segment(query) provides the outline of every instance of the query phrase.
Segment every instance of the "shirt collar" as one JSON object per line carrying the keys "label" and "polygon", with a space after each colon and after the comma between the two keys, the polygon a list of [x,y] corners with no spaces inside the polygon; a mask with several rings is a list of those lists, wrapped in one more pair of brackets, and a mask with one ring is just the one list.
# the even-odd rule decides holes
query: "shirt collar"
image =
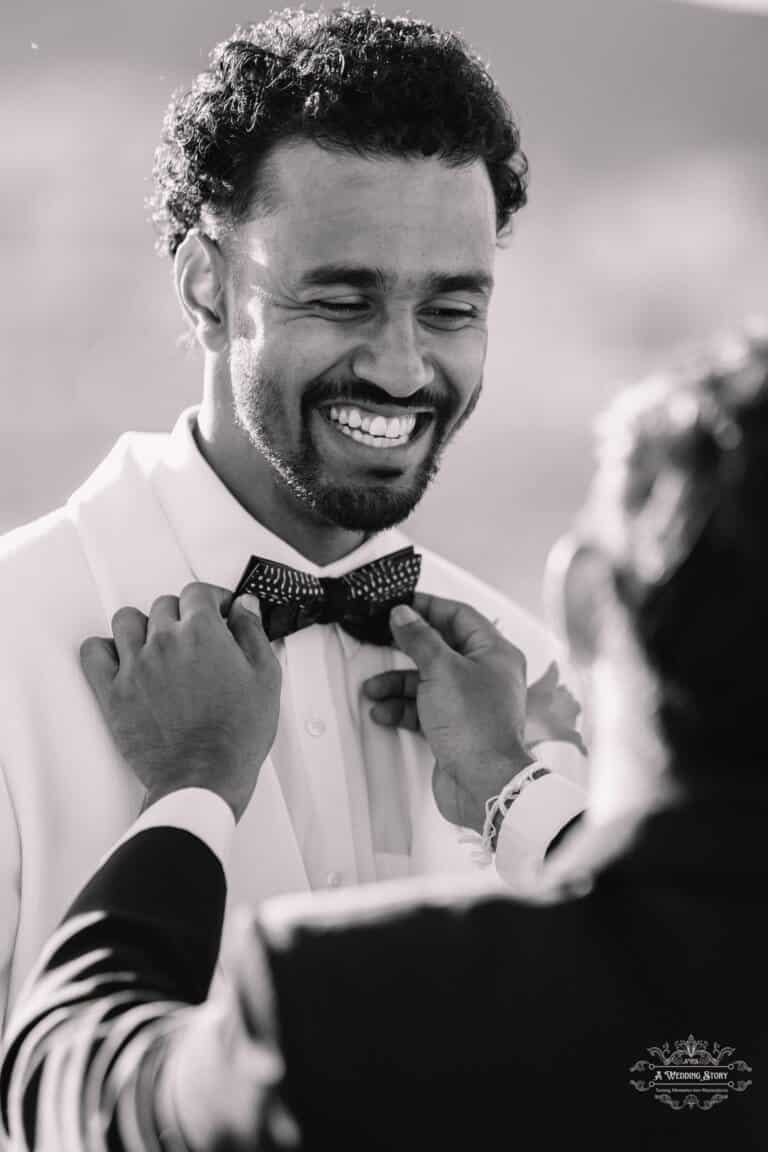
{"label": "shirt collar", "polygon": [[[193,434],[198,408],[192,408],[182,413],[168,439],[167,446],[153,474],[153,485],[170,525],[196,579],[230,589],[236,586],[251,555],[258,555],[299,569],[319,577],[338,577],[355,568],[409,545],[410,541],[396,529],[386,530],[366,540],[356,549],[329,565],[317,566],[252,517],[234,497],[200,453]],[[340,630],[346,653],[351,657],[362,645],[344,631]]]}

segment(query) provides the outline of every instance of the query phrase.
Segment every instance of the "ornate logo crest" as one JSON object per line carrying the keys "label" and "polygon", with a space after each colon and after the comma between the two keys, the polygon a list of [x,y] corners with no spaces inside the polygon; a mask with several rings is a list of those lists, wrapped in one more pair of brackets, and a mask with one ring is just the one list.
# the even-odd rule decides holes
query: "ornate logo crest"
{"label": "ornate logo crest", "polygon": [[732,1059],[735,1048],[713,1043],[711,1050],[707,1041],[698,1040],[691,1034],[687,1039],[645,1049],[652,1059],[641,1059],[631,1066],[630,1073],[641,1074],[640,1078],[629,1080],[630,1085],[641,1093],[653,1093],[654,1098],[676,1110],[687,1109],[708,1110],[727,1099],[730,1094],[744,1092],[753,1082],[741,1074],[750,1074],[753,1070],[745,1061]]}

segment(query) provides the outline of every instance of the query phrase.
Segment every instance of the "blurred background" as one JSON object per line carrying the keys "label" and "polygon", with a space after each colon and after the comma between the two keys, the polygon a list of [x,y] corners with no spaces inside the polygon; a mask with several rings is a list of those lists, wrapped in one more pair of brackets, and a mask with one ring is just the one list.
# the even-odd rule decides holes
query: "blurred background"
{"label": "blurred background", "polygon": [[[519,121],[531,166],[530,202],[500,255],[484,399],[445,461],[440,477],[406,530],[539,612],[541,571],[547,548],[579,505],[591,467],[591,424],[619,383],[661,366],[747,315],[768,312],[768,20],[744,0],[741,12],[661,0],[408,0],[412,13],[459,30],[490,64]],[[166,261],[155,255],[145,205],[155,145],[169,93],[204,66],[209,49],[241,22],[258,19],[270,9],[262,0],[106,0],[4,0],[0,17],[0,421],[0,531],[58,505],[103,457],[121,431],[169,429],[180,409],[197,401],[202,376],[199,358],[178,345],[183,330]],[[382,1],[378,10],[395,15],[405,7]]]}

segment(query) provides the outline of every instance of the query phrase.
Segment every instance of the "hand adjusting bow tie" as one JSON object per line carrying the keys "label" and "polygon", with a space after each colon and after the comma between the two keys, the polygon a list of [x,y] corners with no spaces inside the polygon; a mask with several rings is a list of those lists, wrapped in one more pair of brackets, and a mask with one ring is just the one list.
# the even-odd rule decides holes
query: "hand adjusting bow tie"
{"label": "hand adjusting bow tie", "polygon": [[252,556],[234,594],[250,593],[259,598],[264,628],[269,640],[276,640],[314,624],[337,623],[359,641],[384,646],[392,643],[388,619],[391,608],[402,603],[411,604],[420,573],[421,556],[409,547],[380,558],[337,578],[319,577],[267,559]]}

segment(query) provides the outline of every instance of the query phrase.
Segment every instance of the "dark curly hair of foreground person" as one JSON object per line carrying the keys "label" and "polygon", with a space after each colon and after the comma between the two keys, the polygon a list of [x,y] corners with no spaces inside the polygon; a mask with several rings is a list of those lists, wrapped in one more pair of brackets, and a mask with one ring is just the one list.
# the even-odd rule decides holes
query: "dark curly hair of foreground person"
{"label": "dark curly hair of foreground person", "polygon": [[165,115],[162,142],[155,155],[155,192],[150,205],[159,234],[158,249],[173,255],[189,231],[202,223],[210,232],[243,218],[255,196],[269,197],[269,189],[258,185],[258,163],[273,145],[292,138],[309,139],[322,146],[367,156],[438,157],[451,166],[482,160],[486,165],[495,198],[498,234],[526,202],[527,163],[513,116],[484,65],[458,36],[409,17],[388,18],[368,10],[338,9],[327,12],[283,11],[239,30],[213,51],[209,68],[200,74],[189,89],[175,95]]}
{"label": "dark curly hair of foreground person", "polygon": [[[666,744],[673,752],[681,779],[689,773],[698,794],[722,795],[732,787],[730,768],[736,758],[753,763],[768,710],[768,678],[765,671],[765,638],[768,633],[768,327],[761,325],[725,343],[677,374],[655,378],[623,393],[602,420],[600,466],[591,521],[610,557],[618,594],[629,610],[637,639],[658,685],[657,718]],[[705,765],[717,766],[711,779],[702,778]]]}

